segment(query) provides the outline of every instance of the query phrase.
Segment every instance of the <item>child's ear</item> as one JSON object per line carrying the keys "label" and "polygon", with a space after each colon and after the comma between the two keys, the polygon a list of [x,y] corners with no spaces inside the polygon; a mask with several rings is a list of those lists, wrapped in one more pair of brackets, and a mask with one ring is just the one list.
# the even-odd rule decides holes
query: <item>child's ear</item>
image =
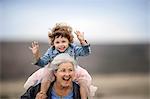
{"label": "child's ear", "polygon": [[52,39],[48,38],[48,43],[51,44],[51,40]]}
{"label": "child's ear", "polygon": [[50,29],[48,31],[48,37],[51,37],[52,35],[52,33]]}

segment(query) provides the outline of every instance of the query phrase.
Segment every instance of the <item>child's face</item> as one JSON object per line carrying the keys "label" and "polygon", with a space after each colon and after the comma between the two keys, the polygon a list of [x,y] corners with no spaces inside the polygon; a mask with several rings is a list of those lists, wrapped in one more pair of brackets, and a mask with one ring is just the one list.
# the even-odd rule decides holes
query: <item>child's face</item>
{"label": "child's face", "polygon": [[55,38],[54,43],[55,48],[60,52],[65,52],[66,48],[67,49],[69,45],[69,40],[67,38],[63,37],[59,36],[61,37]]}

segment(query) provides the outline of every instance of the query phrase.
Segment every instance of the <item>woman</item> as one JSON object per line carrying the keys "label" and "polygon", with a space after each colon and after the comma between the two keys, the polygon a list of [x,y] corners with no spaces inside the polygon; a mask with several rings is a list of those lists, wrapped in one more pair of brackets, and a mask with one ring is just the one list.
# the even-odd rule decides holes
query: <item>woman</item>
{"label": "woman", "polygon": [[[79,85],[77,85],[77,84],[73,82],[73,80],[75,73],[76,65],[74,60],[69,54],[64,53],[57,55],[52,62],[51,65],[50,70],[51,68],[55,77],[55,81],[52,83],[51,84],[48,91],[46,92],[48,93],[44,93],[40,92],[42,94],[43,94],[41,98],[44,99],[42,98],[49,99],[81,99],[79,87]],[[25,94],[21,96],[21,99],[35,99],[36,95],[40,90],[40,84],[39,84],[36,86],[30,87],[26,92]],[[47,96],[49,97],[46,97]]]}

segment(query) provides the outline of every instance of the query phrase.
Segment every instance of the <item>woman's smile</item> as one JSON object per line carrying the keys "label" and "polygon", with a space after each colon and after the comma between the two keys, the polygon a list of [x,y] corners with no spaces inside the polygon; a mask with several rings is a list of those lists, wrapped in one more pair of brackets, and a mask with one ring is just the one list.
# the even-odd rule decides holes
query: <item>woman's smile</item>
{"label": "woman's smile", "polygon": [[63,77],[62,79],[65,81],[68,81],[72,78],[70,77]]}

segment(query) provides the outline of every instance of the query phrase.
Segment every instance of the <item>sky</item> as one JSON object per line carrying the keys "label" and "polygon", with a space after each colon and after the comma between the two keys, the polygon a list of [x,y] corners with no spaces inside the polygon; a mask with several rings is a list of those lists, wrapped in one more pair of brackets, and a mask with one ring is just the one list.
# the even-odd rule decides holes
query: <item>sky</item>
{"label": "sky", "polygon": [[149,31],[150,14],[149,13],[150,9],[149,7],[150,5],[149,0],[0,0],[0,33],[1,31],[0,38],[1,41],[31,41],[35,40],[45,42],[49,41],[47,36],[48,32],[48,29],[53,27],[57,23],[63,22],[68,24],[68,25],[72,26],[73,30],[74,31],[78,30],[84,33],[85,39],[91,42],[96,43],[147,43],[148,39],[150,38]]}

